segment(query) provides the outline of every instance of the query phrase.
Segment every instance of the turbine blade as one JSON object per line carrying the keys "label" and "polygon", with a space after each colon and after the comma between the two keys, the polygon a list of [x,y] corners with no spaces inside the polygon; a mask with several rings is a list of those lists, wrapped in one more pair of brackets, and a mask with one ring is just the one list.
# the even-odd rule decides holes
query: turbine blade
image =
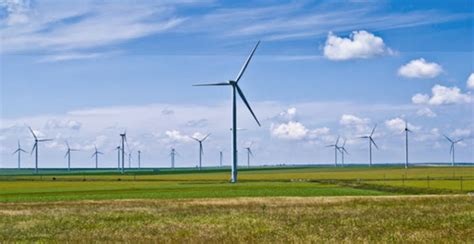
{"label": "turbine blade", "polygon": [[463,138],[460,139],[453,142],[456,143],[460,142],[464,140]]}
{"label": "turbine blade", "polygon": [[20,151],[20,149],[18,149],[16,150],[11,154],[15,154]]}
{"label": "turbine blade", "polygon": [[369,136],[368,136],[362,136],[358,138],[365,139],[369,138]]}
{"label": "turbine blade", "polygon": [[341,149],[347,154],[349,154],[347,150],[344,148]]}
{"label": "turbine blade", "polygon": [[22,149],[19,149],[20,151],[26,153],[26,151]]}
{"label": "turbine blade", "polygon": [[443,134],[443,135],[449,142],[453,143],[453,141],[447,136]]}
{"label": "turbine blade", "polygon": [[335,144],[337,146],[340,139],[340,136],[338,136]]}
{"label": "turbine blade", "polygon": [[34,138],[37,139],[37,136],[36,135],[30,126],[28,126],[29,129]]}
{"label": "turbine blade", "polygon": [[53,139],[42,139],[38,140],[38,142],[42,142],[53,141]]}
{"label": "turbine blade", "polygon": [[376,123],[370,135],[370,137],[373,135],[377,126],[377,125]]}
{"label": "turbine blade", "polygon": [[261,125],[253,111],[245,97],[242,91],[238,85],[235,85],[236,88],[241,98],[244,102],[247,107],[251,113],[258,125],[258,126],[262,126]]}
{"label": "turbine blade", "polygon": [[217,83],[209,83],[197,84],[193,84],[193,86],[226,86],[231,85],[227,82],[221,82]]}
{"label": "turbine blade", "polygon": [[202,142],[206,140],[211,134],[210,133],[208,134],[201,140]]}
{"label": "turbine blade", "polygon": [[246,61],[242,67],[240,71],[235,80],[237,82],[239,81],[246,69],[248,65],[256,50],[260,43],[260,41],[259,40],[249,56],[248,57]]}
{"label": "turbine blade", "polygon": [[380,149],[379,148],[375,142],[371,137],[370,139],[372,143],[373,143],[376,148],[376,149]]}
{"label": "turbine blade", "polygon": [[30,154],[32,154],[35,149],[37,146],[37,142],[35,142]]}
{"label": "turbine blade", "polygon": [[346,137],[343,142],[342,147],[344,147],[346,143],[346,139],[347,141]]}

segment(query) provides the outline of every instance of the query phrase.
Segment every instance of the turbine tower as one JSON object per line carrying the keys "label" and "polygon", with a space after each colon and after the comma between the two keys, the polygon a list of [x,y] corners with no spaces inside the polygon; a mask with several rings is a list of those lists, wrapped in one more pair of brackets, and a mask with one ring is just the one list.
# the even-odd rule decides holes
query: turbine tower
{"label": "turbine tower", "polygon": [[126,135],[126,131],[123,131],[125,132],[120,134],[121,138],[121,148],[120,146],[121,152],[121,157],[122,161],[121,168],[121,173],[124,174],[125,162],[125,151]]}
{"label": "turbine tower", "polygon": [[373,139],[373,135],[377,126],[377,124],[376,123],[370,135],[366,136],[359,137],[361,138],[368,139],[369,143],[369,165],[371,168],[372,164],[372,143],[378,150],[378,147],[374,140]]}
{"label": "turbine tower", "polygon": [[22,152],[25,153],[27,152],[25,150],[21,148],[20,142],[18,139],[18,146],[17,150],[15,150],[12,154],[18,153],[17,154],[19,155],[17,155],[18,159],[18,169],[22,168],[21,167],[21,154]]}
{"label": "turbine tower", "polygon": [[39,143],[42,142],[51,141],[54,139],[39,139],[32,129],[31,127],[28,127],[31,133],[34,138],[34,145],[32,149],[31,154],[35,151],[35,173],[38,173],[38,151]]}
{"label": "turbine tower", "polygon": [[232,165],[231,182],[233,183],[237,182],[237,176],[238,172],[237,165],[238,164],[237,159],[237,103],[236,105],[237,92],[249,110],[256,122],[260,127],[260,123],[257,118],[246,99],[241,89],[238,84],[256,50],[260,42],[259,40],[254,48],[241,69],[235,80],[230,80],[226,82],[217,83],[209,84],[200,84],[194,86],[231,86],[232,92]]}
{"label": "turbine tower", "polygon": [[345,148],[346,140],[345,138],[342,145],[343,146],[338,147],[338,149],[341,153],[341,159],[342,167],[344,167],[344,157],[346,153],[349,154]]}
{"label": "turbine tower", "polygon": [[103,154],[102,152],[98,151],[97,147],[95,145],[95,151],[92,155],[91,158],[94,157],[95,157],[95,168],[98,169],[98,156],[99,154]]}
{"label": "turbine tower", "polygon": [[141,150],[139,150],[137,151],[138,155],[138,159],[137,157],[138,161],[138,168],[141,168]]}
{"label": "turbine tower", "polygon": [[409,128],[408,130],[408,124],[406,120],[405,123],[405,129],[404,127],[405,137],[405,169],[409,168],[408,167],[409,161],[409,152],[408,135],[409,133],[413,133],[412,132]]}
{"label": "turbine tower", "polygon": [[455,164],[455,144],[456,144],[462,141],[463,140],[462,138],[457,140],[453,140],[445,135],[443,135],[451,144],[450,150],[450,154],[452,157],[452,165],[454,168]]}
{"label": "turbine tower", "polygon": [[195,140],[199,143],[199,170],[201,170],[202,166],[202,155],[204,154],[203,149],[202,142],[203,142],[208,138],[210,134],[207,134],[204,138],[200,139],[194,137],[190,137]]}
{"label": "turbine tower", "polygon": [[117,163],[118,163],[117,165],[117,169],[120,170],[120,156],[121,148],[122,147],[118,146],[114,149],[117,150],[117,160],[118,158]]}
{"label": "turbine tower", "polygon": [[171,168],[174,169],[175,167],[175,157],[178,153],[177,152],[175,149],[176,148],[171,148],[170,156],[171,158]]}
{"label": "turbine tower", "polygon": [[71,149],[69,145],[68,141],[65,141],[65,142],[67,149],[66,153],[64,157],[66,158],[67,156],[68,166],[68,171],[70,171],[71,159],[71,152],[74,151],[80,151],[76,149]]}
{"label": "turbine tower", "polygon": [[220,167],[222,167],[223,157],[223,151],[220,151],[219,153],[219,157]]}
{"label": "turbine tower", "polygon": [[128,156],[128,168],[131,168],[132,155],[132,151],[129,151]]}
{"label": "turbine tower", "polygon": [[340,137],[341,136],[338,136],[336,141],[335,144],[325,146],[328,147],[334,147],[335,157],[335,167],[337,167],[338,160],[337,155],[337,153],[339,149],[338,144]]}
{"label": "turbine tower", "polygon": [[244,148],[247,152],[247,166],[250,167],[250,158],[252,155],[252,157],[254,156],[252,151],[251,148],[252,142],[249,146]]}

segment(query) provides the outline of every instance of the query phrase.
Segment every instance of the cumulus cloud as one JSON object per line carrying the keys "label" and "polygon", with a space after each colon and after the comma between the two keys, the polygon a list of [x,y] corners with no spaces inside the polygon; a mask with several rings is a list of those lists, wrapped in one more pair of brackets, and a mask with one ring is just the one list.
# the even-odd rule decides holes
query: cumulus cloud
{"label": "cumulus cloud", "polygon": [[277,115],[278,119],[286,121],[294,120],[296,117],[297,109],[294,107],[290,107],[292,108],[288,108],[286,111],[282,111],[278,116]]}
{"label": "cumulus cloud", "polygon": [[298,122],[293,122],[291,121],[287,123],[277,124],[278,125],[272,124],[272,125],[270,129],[271,131],[271,135],[275,137],[283,139],[298,140],[303,139],[307,136],[308,132],[308,129],[302,124]]}
{"label": "cumulus cloud", "polygon": [[474,73],[471,73],[469,77],[468,78],[467,83],[467,87],[470,89],[474,89]]}
{"label": "cumulus cloud", "polygon": [[359,133],[366,132],[368,129],[368,124],[370,121],[369,119],[365,118],[361,118],[353,115],[345,114],[343,115],[342,115],[340,120],[339,123],[344,126],[355,129],[357,133]]}
{"label": "cumulus cloud", "polygon": [[[405,128],[405,120],[401,119],[403,118],[396,118],[388,120],[385,121],[385,126],[390,130],[394,132],[400,132],[404,130]],[[420,129],[421,128],[410,123],[408,123],[408,128],[411,130],[415,131]]]}
{"label": "cumulus cloud", "polygon": [[447,87],[439,85],[435,85],[432,89],[432,96],[425,94],[419,94],[421,93],[415,94],[412,98],[412,102],[415,104],[441,105],[448,104],[456,104],[469,103],[473,101],[472,95],[468,94],[463,94],[459,88],[455,87]]}
{"label": "cumulus cloud", "polygon": [[450,136],[455,137],[467,137],[471,136],[472,133],[470,129],[455,129],[454,131],[450,133]]}
{"label": "cumulus cloud", "polygon": [[436,77],[443,72],[442,66],[436,63],[432,62],[427,62],[425,59],[421,58],[419,59],[413,60],[406,64],[401,66],[398,71],[398,75],[408,78],[416,78],[425,79],[434,78]]}
{"label": "cumulus cloud", "polygon": [[45,128],[48,129],[67,129],[78,130],[80,129],[82,125],[80,122],[73,120],[56,120],[52,119],[54,120],[48,120],[46,123]]}
{"label": "cumulus cloud", "polygon": [[189,136],[182,134],[180,131],[176,130],[169,130],[165,132],[165,134],[168,138],[169,139],[173,142],[187,142],[191,141],[191,137],[190,139]]}
{"label": "cumulus cloud", "polygon": [[10,26],[13,25],[26,24],[29,20],[29,14],[31,5],[31,1],[27,0],[3,0],[1,1],[0,2],[0,7],[2,10],[3,8],[6,13],[6,19],[4,20],[6,24]]}
{"label": "cumulus cloud", "polygon": [[429,108],[426,107],[424,108],[419,109],[416,113],[418,116],[423,116],[431,118],[433,118],[437,116],[438,115]]}
{"label": "cumulus cloud", "polygon": [[364,30],[359,31],[353,31],[349,38],[338,37],[331,32],[328,35],[324,48],[324,56],[331,60],[339,60],[360,59],[364,59],[386,54],[392,54],[393,52],[391,49],[387,48],[382,38],[375,35]]}

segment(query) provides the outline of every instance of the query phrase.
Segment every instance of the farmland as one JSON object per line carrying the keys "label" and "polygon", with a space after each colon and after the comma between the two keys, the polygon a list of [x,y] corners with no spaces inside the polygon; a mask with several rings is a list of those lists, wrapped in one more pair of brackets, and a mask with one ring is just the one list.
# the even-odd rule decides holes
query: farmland
{"label": "farmland", "polygon": [[391,166],[334,168],[330,167],[286,167],[241,169],[238,184],[228,184],[229,170],[220,168],[211,168],[200,171],[193,169],[130,169],[123,175],[114,170],[42,170],[39,175],[33,175],[30,170],[3,170],[0,176],[0,241],[144,241],[177,242],[191,241],[198,242],[305,242],[390,241],[457,242],[474,240],[473,220],[474,200],[467,193],[474,191],[474,167],[418,167],[406,169]]}

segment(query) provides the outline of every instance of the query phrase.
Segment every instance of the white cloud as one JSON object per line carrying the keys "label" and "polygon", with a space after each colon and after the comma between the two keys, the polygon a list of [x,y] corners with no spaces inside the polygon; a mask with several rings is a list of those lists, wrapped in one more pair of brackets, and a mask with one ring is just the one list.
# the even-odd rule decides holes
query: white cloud
{"label": "white cloud", "polygon": [[398,75],[409,78],[419,78],[423,79],[434,78],[436,77],[443,72],[442,66],[436,63],[432,62],[427,62],[425,59],[421,58],[419,59],[413,60],[406,64],[401,66],[398,71]]}
{"label": "white cloud", "polygon": [[78,130],[80,129],[82,125],[83,124],[78,121],[74,120],[58,120],[52,119],[54,120],[48,120],[46,123],[45,128],[48,129],[67,129]]}
{"label": "white cloud", "polygon": [[450,133],[450,136],[455,137],[467,137],[471,136],[471,130],[469,129],[455,129],[454,131]]}
{"label": "white cloud", "polygon": [[293,122],[291,121],[287,123],[277,124],[279,125],[272,124],[271,128],[270,128],[272,136],[283,139],[298,140],[304,139],[307,135],[308,133],[308,129],[302,124],[298,122]]}
{"label": "white cloud", "polygon": [[[424,108],[419,109],[416,113],[418,116],[423,116],[431,118],[433,118],[437,116],[438,115],[429,108],[426,107]],[[417,100],[416,98],[415,100]]]}
{"label": "white cloud", "polygon": [[177,130],[169,130],[165,132],[165,135],[173,142],[190,142],[191,140],[190,136],[184,135],[179,131]]}
{"label": "white cloud", "polygon": [[465,83],[467,83],[467,87],[470,89],[474,89],[474,73],[471,73],[469,77],[468,78],[467,82]]}
{"label": "white cloud", "polygon": [[412,102],[415,104],[444,105],[442,104],[456,104],[469,103],[473,101],[473,97],[469,94],[463,94],[459,88],[455,87],[447,87],[439,85],[435,85],[432,89],[432,96],[425,94],[417,94],[412,97]]}
{"label": "white cloud", "polygon": [[368,58],[380,55],[386,54],[390,54],[393,52],[385,46],[383,39],[363,30],[359,31],[353,31],[349,38],[344,38],[334,35],[331,31],[328,35],[324,48],[324,56],[331,60],[346,60],[353,59]]}
{"label": "white cloud", "polygon": [[[404,120],[401,118],[393,118],[395,119],[386,120],[385,122],[385,126],[390,130],[393,132],[400,132],[404,131],[405,127],[405,120]],[[410,123],[408,123],[408,128],[413,131],[416,131],[420,129],[421,128]]]}
{"label": "white cloud", "polygon": [[5,11],[7,16],[6,15],[5,23],[10,26],[13,25],[26,24],[29,20],[29,14],[31,5],[31,1],[27,0],[4,0],[0,1],[0,10],[2,7]]}
{"label": "white cloud", "polygon": [[297,108],[292,107],[290,108],[289,108],[285,111],[281,112],[279,115],[280,118],[284,120],[291,120],[295,119],[297,110],[295,109]]}
{"label": "white cloud", "polygon": [[357,133],[362,133],[368,131],[369,127],[368,128],[368,123],[371,121],[367,118],[361,118],[353,115],[345,114],[343,115],[342,115],[340,120],[339,123],[344,126],[355,129]]}

